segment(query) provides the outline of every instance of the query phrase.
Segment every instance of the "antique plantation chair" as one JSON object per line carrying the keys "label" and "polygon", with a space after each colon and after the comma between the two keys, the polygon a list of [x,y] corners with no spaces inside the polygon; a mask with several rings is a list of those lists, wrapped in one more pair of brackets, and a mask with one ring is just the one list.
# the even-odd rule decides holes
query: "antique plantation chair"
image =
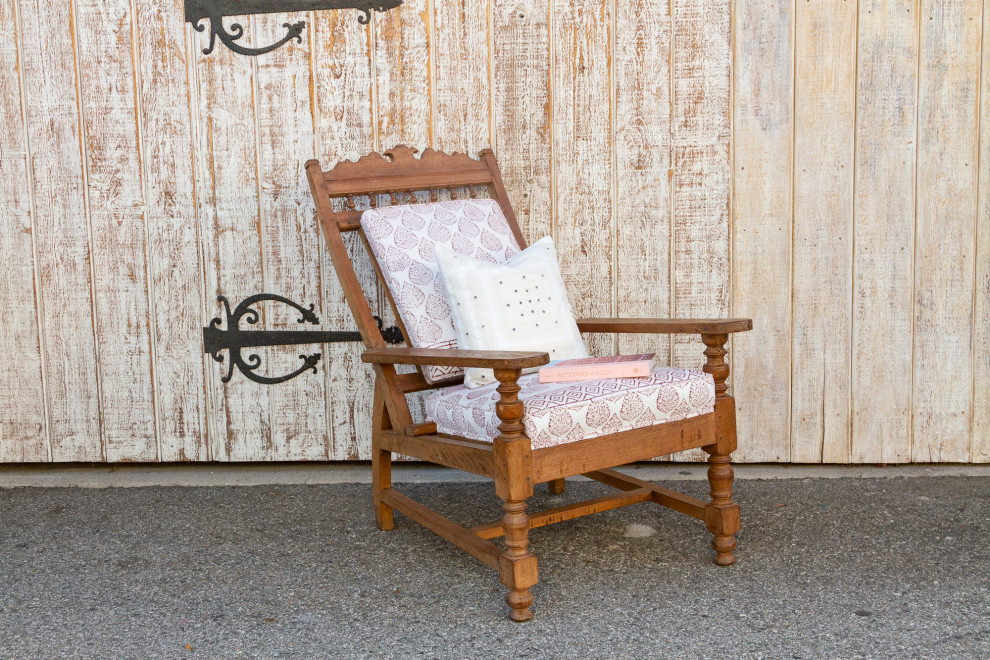
{"label": "antique plantation chair", "polygon": [[[728,334],[751,329],[751,320],[587,319],[577,321],[581,333],[699,334],[706,348],[704,372],[660,368],[650,378],[570,383],[552,387],[538,385],[536,374],[523,375],[523,370],[548,363],[546,352],[458,350],[438,325],[453,325],[443,312],[442,288],[433,253],[434,242],[460,243],[468,251],[495,261],[526,248],[491,149],[482,150],[479,161],[462,154],[450,155],[428,149],[417,159],[412,148],[400,146],[382,155],[374,153],[323,172],[318,160],[307,161],[306,169],[329,254],[366,347],[362,358],[376,373],[373,409],[373,492],[376,521],[380,530],[392,530],[394,508],[498,571],[513,621],[530,620],[531,589],[537,582],[537,559],[528,550],[529,529],[649,500],[701,520],[714,536],[715,564],[734,564],[735,533],[740,529],[739,507],[732,501],[730,456],[736,445],[734,399],[726,393],[729,368],[724,359]],[[472,528],[463,527],[392,488],[390,478],[392,452],[492,478],[505,515],[498,521]],[[628,476],[610,468],[700,446],[709,454],[710,503]],[[342,234],[359,231],[409,347],[387,347],[360,284]],[[551,492],[562,493],[564,477],[583,475],[617,488],[615,494],[528,515],[527,502],[537,484],[547,482]],[[498,384],[470,390],[460,384],[462,367],[492,368]],[[405,394],[434,389],[425,406],[432,419],[415,423]],[[453,201],[437,204],[438,191],[449,192]],[[416,365],[417,373],[400,373],[396,365]],[[355,200],[371,208],[363,219]],[[504,548],[491,541],[504,536]]]}

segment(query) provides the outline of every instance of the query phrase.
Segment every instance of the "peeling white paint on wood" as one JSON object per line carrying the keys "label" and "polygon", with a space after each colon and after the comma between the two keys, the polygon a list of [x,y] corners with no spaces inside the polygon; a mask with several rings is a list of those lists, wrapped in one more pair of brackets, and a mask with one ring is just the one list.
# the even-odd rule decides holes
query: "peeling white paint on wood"
{"label": "peeling white paint on wood", "polygon": [[421,149],[433,145],[432,122],[433,113],[430,77],[431,58],[429,13],[431,5],[430,0],[406,0],[401,6],[383,14],[376,14],[374,20],[376,28],[375,77],[377,92],[376,118],[378,126],[378,141],[383,150],[398,144],[414,145]]}
{"label": "peeling white paint on wood", "polygon": [[434,125],[435,147],[449,153],[457,152],[474,154],[491,145],[490,117],[491,111],[489,44],[488,4],[477,0],[434,0],[433,5],[434,20],[432,34],[434,64],[431,68],[435,102]]}
{"label": "peeling white paint on wood", "polygon": [[[82,119],[77,94],[76,22],[70,14],[71,3],[51,3],[43,1],[20,3],[19,61],[22,68],[33,205],[39,296],[39,315],[42,331],[52,461],[105,461],[103,442],[94,317],[89,219],[86,209],[87,182],[84,164],[84,141],[81,131]],[[5,396],[22,395],[5,391]]]}
{"label": "peeling white paint on wood", "polygon": [[[558,166],[554,171],[554,209],[553,238],[561,259],[561,271],[575,315],[579,317],[611,316],[615,259],[613,248],[614,219],[612,213],[613,181],[613,144],[611,138],[611,54],[612,5],[606,0],[571,1],[554,0],[551,45],[553,76],[552,112],[554,156]],[[591,355],[603,355],[615,350],[611,336],[587,335],[586,342]]]}
{"label": "peeling white paint on wood", "polygon": [[493,67],[494,88],[492,101],[495,127],[495,148],[505,186],[512,200],[517,217],[528,241],[533,242],[551,233],[553,212],[553,150],[551,101],[550,20],[549,0],[493,0]]}
{"label": "peeling white paint on wood", "polygon": [[[672,19],[668,0],[618,0],[616,4],[615,67],[616,90],[614,143],[616,163],[616,247],[621,259],[616,262],[615,275],[617,281],[616,316],[668,318],[671,314],[670,278],[671,262],[671,210],[673,171],[672,124],[674,98],[671,92]],[[618,338],[618,350],[623,354],[655,352],[658,365],[670,362],[670,341],[668,336],[624,335]]]}
{"label": "peeling white paint on wood", "polygon": [[[529,239],[553,233],[579,315],[752,316],[756,330],[733,339],[731,357],[740,431],[739,461],[990,461],[990,259],[990,19],[986,0],[834,3],[737,2],[730,21],[730,0],[444,0],[411,0],[362,27],[353,11],[241,18],[248,43],[271,42],[286,20],[306,19],[305,39],[253,60],[222,47],[203,56],[207,36],[184,25],[181,0],[54,3],[1,0],[0,25],[11,38],[0,53],[0,314],[0,461],[344,460],[369,458],[371,379],[356,343],[258,351],[272,374],[295,369],[300,351],[323,351],[322,371],[273,388],[221,376],[226,367],[202,356],[201,327],[220,312],[217,294],[234,302],[268,290],[316,307],[324,328],[354,327],[318,233],[301,163],[316,155],[325,166],[399,143],[472,153],[494,142],[507,188]],[[657,350],[660,360],[700,366],[703,346],[692,338],[593,337],[595,352]],[[297,327],[296,316],[278,305],[264,306],[263,328]],[[367,294],[391,321],[368,259],[357,259]]]}
{"label": "peeling white paint on wood", "polygon": [[[375,149],[375,119],[370,28],[361,26],[344,12],[318,12],[311,39],[316,43],[312,61],[316,91],[313,106],[316,117],[316,155],[326,169],[338,160],[354,160]],[[373,374],[360,360],[360,344],[332,343],[322,347],[329,415],[330,439],[327,455],[331,460],[370,459]],[[326,328],[343,330],[355,328],[354,322],[321,237],[320,271],[326,308],[321,320]],[[349,235],[352,261],[374,310],[379,294],[372,266],[356,235]],[[316,223],[315,208],[306,205],[312,221]]]}
{"label": "peeling white paint on wood", "polygon": [[[27,138],[22,109],[22,90],[18,49],[0,49],[0,89],[7,90],[0,100],[0,199],[0,335],[0,462],[44,462],[50,460],[45,406],[46,402],[37,309],[35,266],[35,232],[32,222],[32,194],[28,166]],[[13,1],[0,2],[0,33],[18,36],[17,8]]]}
{"label": "peeling white paint on wood", "polygon": [[[260,214],[258,167],[256,62],[219,46],[209,55],[203,55],[200,47],[196,47],[200,128],[196,150],[200,169],[200,219],[206,276],[206,309],[209,317],[225,317],[216,296],[225,295],[233,307],[248,296],[265,291],[267,283],[263,263],[263,219]],[[228,365],[212,363],[209,368],[212,377],[207,389],[208,413],[212,415],[211,459],[228,461],[272,460],[270,388],[260,387],[237,374],[226,385],[219,382]],[[254,18],[241,20],[247,35],[251,35]],[[260,359],[267,365],[269,350],[257,349]],[[263,316],[259,323],[268,323]]]}
{"label": "peeling white paint on wood", "polygon": [[204,298],[200,252],[199,220],[197,216],[193,119],[198,117],[191,86],[191,64],[185,27],[173,20],[173,15],[183,4],[178,0],[167,3],[136,3],[138,69],[141,83],[138,90],[141,113],[142,175],[144,179],[151,296],[155,332],[154,341],[155,392],[157,397],[159,461],[200,461],[208,459],[204,370],[201,338],[188,329],[202,323]]}
{"label": "peeling white paint on wood", "polygon": [[[284,296],[306,306],[313,304],[316,315],[322,319],[324,314],[320,265],[320,256],[323,239],[313,218],[309,191],[298,183],[305,178],[302,154],[316,154],[314,117],[311,109],[312,89],[310,39],[303,39],[302,43],[293,42],[257,58],[259,171],[261,175],[261,204],[263,259],[266,291]],[[296,378],[270,390],[272,449],[272,460],[326,460],[330,444],[326,384],[321,378]],[[277,39],[285,24],[313,18],[309,13],[265,14],[257,19],[257,38],[265,44]],[[274,374],[290,373],[300,367],[300,355],[319,351],[316,346],[304,346],[297,350],[269,350],[267,369]],[[298,324],[298,311],[283,304],[269,303],[266,307],[266,327],[273,329],[309,329],[308,324]]]}
{"label": "peeling white paint on wood", "polygon": [[106,385],[100,388],[104,457],[109,462],[158,460],[154,380],[152,352],[146,221],[135,84],[134,36],[129,0],[81,0],[74,4],[76,11],[76,33],[80,65],[78,94],[82,106],[85,165],[88,175],[88,210],[91,228],[90,252],[93,265],[93,288],[100,380]]}
{"label": "peeling white paint on wood", "polygon": [[[675,0],[673,20],[672,77],[673,114],[671,118],[674,175],[672,197],[672,316],[682,318],[723,318],[728,316],[729,302],[730,131],[730,74],[731,68],[730,17],[726,0]],[[674,336],[672,343],[672,365],[700,369],[705,361],[700,337]],[[704,461],[707,455],[699,448],[674,455],[677,460]]]}

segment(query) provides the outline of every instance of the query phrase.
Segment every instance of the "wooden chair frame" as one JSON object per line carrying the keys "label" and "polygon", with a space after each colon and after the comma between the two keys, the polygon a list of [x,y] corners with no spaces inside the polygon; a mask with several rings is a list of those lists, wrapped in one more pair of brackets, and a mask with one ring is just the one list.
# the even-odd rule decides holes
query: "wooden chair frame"
{"label": "wooden chair frame", "polygon": [[[306,162],[307,175],[330,256],[366,348],[361,359],[375,368],[372,448],[374,509],[379,530],[392,530],[394,508],[498,571],[514,621],[531,620],[532,587],[538,582],[537,559],[528,550],[529,529],[649,500],[703,521],[714,536],[715,564],[734,564],[735,534],[740,528],[739,506],[732,501],[731,454],[736,447],[735,402],[726,389],[729,368],[724,359],[729,334],[752,329],[751,320],[587,319],[577,321],[580,331],[590,333],[700,334],[707,360],[703,369],[714,377],[716,396],[714,413],[533,451],[521,421],[524,406],[518,398],[520,370],[548,363],[547,353],[416,349],[386,346],[348,254],[342,233],[361,230],[355,198],[367,196],[373,208],[384,200],[396,204],[400,196],[425,190],[434,201],[439,190],[448,190],[456,198],[457,190],[487,188],[488,195],[498,202],[521,248],[526,246],[500,176],[493,151],[484,149],[477,160],[462,154],[450,155],[427,149],[419,159],[411,148],[400,145],[382,156],[374,152],[354,162],[343,162],[324,172],[316,159]],[[429,384],[421,373],[397,373],[396,365],[428,365],[492,368],[499,383],[497,410],[500,434],[491,444],[437,433],[434,423],[414,424],[405,394],[450,385],[458,381]],[[505,515],[498,521],[469,529],[459,525],[392,488],[390,476],[393,452],[492,478]],[[631,477],[609,468],[697,447],[708,453],[711,501],[707,502]],[[565,477],[581,474],[616,488],[618,493],[529,515],[526,506],[536,484],[547,482],[552,493],[563,492]],[[395,303],[362,232],[366,248],[394,311]],[[342,200],[342,211],[334,211],[333,199]],[[504,536],[504,549],[491,541]]]}

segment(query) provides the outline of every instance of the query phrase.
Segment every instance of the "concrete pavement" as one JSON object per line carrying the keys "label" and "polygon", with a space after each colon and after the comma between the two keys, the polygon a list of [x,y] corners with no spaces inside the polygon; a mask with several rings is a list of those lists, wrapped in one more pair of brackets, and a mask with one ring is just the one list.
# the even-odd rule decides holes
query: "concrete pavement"
{"label": "concrete pavement", "polygon": [[[0,658],[215,658],[238,657],[279,658],[986,658],[990,650],[990,476],[923,476],[751,479],[742,466],[736,492],[744,513],[736,566],[716,568],[702,523],[646,503],[533,531],[531,547],[540,560],[541,583],[535,588],[534,621],[523,625],[509,623],[496,573],[400,515],[395,532],[381,533],[374,526],[368,487],[362,484],[261,485],[250,487],[0,488]],[[413,480],[401,489],[466,525],[497,518],[498,504],[489,485],[475,482],[440,483]],[[606,486],[570,481],[565,495],[551,498],[541,486],[531,510],[608,493]],[[676,467],[677,488],[703,498],[707,490],[701,467]]]}

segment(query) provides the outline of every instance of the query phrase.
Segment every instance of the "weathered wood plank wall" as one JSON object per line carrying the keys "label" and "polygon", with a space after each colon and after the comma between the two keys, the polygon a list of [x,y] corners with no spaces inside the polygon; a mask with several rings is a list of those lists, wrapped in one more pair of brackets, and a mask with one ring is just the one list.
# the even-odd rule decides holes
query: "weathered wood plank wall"
{"label": "weathered wood plank wall", "polygon": [[[400,143],[471,153],[492,145],[528,237],[554,234],[577,312],[607,315],[753,316],[756,329],[731,343],[743,461],[852,462],[990,461],[990,37],[990,0],[784,0],[689,0],[413,0],[361,27],[354,11],[270,15],[241,20],[249,42],[271,42],[287,21],[307,20],[304,40],[251,60],[220,47],[204,56],[205,36],[183,23],[182,1],[0,0],[0,29],[9,36],[0,53],[0,462],[345,460],[369,457],[371,381],[354,344],[325,345],[321,373],[269,388],[237,377],[222,385],[219,366],[201,353],[201,327],[220,311],[216,295],[238,300],[263,289],[314,305],[325,327],[343,329],[353,325],[316,228],[301,163],[316,155],[327,165]],[[591,337],[595,351],[654,351],[677,365],[700,365],[700,343],[679,339]],[[269,349],[261,357],[275,373],[296,367],[298,350]],[[296,315],[274,304],[263,308],[264,327],[294,328]],[[363,262],[362,280],[387,314],[368,262]]]}
{"label": "weathered wood plank wall", "polygon": [[[855,172],[853,270],[851,408],[853,412],[850,441],[852,462],[905,462],[910,460],[913,328],[916,107],[919,15],[913,2],[905,8],[882,0],[869,0],[860,6],[859,20]],[[906,349],[891,359],[892,346]]]}
{"label": "weathered wood plank wall", "polygon": [[736,371],[747,376],[739,382],[741,436],[766,438],[742,452],[747,459],[841,462],[986,462],[986,387],[987,287],[973,280],[986,272],[987,248],[977,242],[990,226],[990,212],[978,170],[987,159],[986,118],[979,118],[987,87],[987,3],[981,0],[867,1],[855,2],[737,2],[735,40],[733,312],[765,317],[759,329],[734,341]]}
{"label": "weathered wood plank wall", "polygon": [[760,439],[742,443],[737,457],[753,461],[789,461],[791,456],[791,326],[793,186],[794,22],[793,3],[774,0],[755,0],[735,3],[733,57],[733,210],[731,258],[732,314],[750,314],[754,319],[754,330],[733,338],[729,353],[732,371],[741,375],[732,383],[737,400],[737,418],[739,437]]}

